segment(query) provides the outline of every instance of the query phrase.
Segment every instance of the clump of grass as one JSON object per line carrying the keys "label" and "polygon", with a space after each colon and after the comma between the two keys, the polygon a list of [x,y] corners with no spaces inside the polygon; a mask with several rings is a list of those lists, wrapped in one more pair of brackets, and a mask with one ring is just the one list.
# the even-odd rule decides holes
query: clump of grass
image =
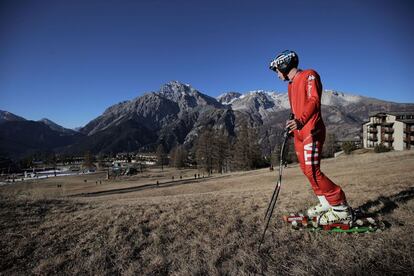
{"label": "clump of grass", "polygon": [[387,152],[391,150],[390,148],[386,146],[382,143],[379,144],[374,147],[374,152],[378,153]]}

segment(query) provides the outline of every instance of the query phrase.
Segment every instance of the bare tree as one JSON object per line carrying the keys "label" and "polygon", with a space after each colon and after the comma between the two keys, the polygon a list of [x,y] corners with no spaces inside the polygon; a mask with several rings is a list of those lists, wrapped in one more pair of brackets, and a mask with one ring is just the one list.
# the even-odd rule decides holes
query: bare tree
{"label": "bare tree", "polygon": [[327,133],[325,141],[323,147],[322,152],[322,156],[325,157],[333,157],[336,151],[336,137],[335,133]]}
{"label": "bare tree", "polygon": [[175,167],[177,168],[181,168],[185,167],[188,159],[188,153],[186,149],[185,149],[183,145],[177,145],[177,146],[173,148],[170,152],[170,164]]}
{"label": "bare tree", "polygon": [[84,156],[83,167],[89,169],[91,169],[95,167],[94,163],[95,159],[94,161],[94,156],[89,152],[91,151],[87,151]]}
{"label": "bare tree", "polygon": [[52,166],[54,171],[54,176],[56,176],[56,172],[57,158],[56,154],[53,152],[49,154],[47,160],[48,164]]}
{"label": "bare tree", "polygon": [[166,161],[166,154],[164,148],[162,144],[159,144],[156,151],[157,163],[157,164],[161,166],[162,171],[163,171],[164,165]]}
{"label": "bare tree", "polygon": [[233,166],[237,169],[245,170],[249,169],[249,161],[248,163],[249,155],[249,148],[248,135],[247,124],[246,122],[242,122],[242,123],[237,134],[237,136],[236,141],[234,145],[233,158]]}
{"label": "bare tree", "polygon": [[105,155],[101,153],[99,154],[98,154],[97,158],[98,168],[101,170],[105,168],[106,166],[105,159]]}
{"label": "bare tree", "polygon": [[198,168],[202,169],[211,174],[213,166],[213,161],[215,156],[213,140],[213,133],[211,129],[212,128],[207,128],[200,134],[195,144],[195,152],[196,160]]}
{"label": "bare tree", "polygon": [[258,131],[256,128],[250,127],[252,128],[248,128],[248,139],[250,147],[249,148],[250,169],[255,169],[263,166],[264,162],[264,160],[262,156],[262,151],[258,140],[259,134],[258,136]]}
{"label": "bare tree", "polygon": [[238,169],[245,170],[253,169],[259,167],[262,161],[261,152],[257,137],[258,137],[256,129],[250,127],[249,129],[247,122],[243,121],[240,126],[237,136],[236,142],[234,146],[233,161],[234,166]]}
{"label": "bare tree", "polygon": [[224,129],[222,130],[216,130],[214,131],[213,140],[213,144],[214,168],[215,168],[217,172],[221,173],[226,172],[229,170],[230,161],[231,157],[230,150],[231,150],[229,138],[228,134]]}

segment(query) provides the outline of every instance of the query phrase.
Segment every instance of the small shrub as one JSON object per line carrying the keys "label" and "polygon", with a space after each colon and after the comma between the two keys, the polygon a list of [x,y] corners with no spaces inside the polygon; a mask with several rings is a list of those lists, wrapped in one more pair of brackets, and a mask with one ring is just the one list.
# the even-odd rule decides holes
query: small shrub
{"label": "small shrub", "polygon": [[390,151],[390,148],[389,148],[382,143],[379,144],[374,147],[374,151],[377,153],[387,152]]}
{"label": "small shrub", "polygon": [[356,145],[353,142],[347,141],[342,144],[342,150],[343,150],[345,154],[352,154],[350,153],[356,149]]}

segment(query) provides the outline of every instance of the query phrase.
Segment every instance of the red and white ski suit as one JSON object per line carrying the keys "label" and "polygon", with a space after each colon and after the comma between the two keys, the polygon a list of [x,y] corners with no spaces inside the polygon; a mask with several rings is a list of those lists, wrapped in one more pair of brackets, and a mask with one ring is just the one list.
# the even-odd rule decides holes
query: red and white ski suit
{"label": "red and white ski suit", "polygon": [[326,129],[321,114],[321,102],[322,86],[320,76],[313,70],[298,71],[298,72],[288,86],[288,94],[292,112],[295,118],[303,127],[299,130],[293,131],[295,149],[302,171],[310,181],[312,188],[317,196],[325,196],[330,205],[338,205],[346,202],[346,198],[344,193],[340,187],[333,182],[321,172],[320,167],[322,149],[325,139]]}

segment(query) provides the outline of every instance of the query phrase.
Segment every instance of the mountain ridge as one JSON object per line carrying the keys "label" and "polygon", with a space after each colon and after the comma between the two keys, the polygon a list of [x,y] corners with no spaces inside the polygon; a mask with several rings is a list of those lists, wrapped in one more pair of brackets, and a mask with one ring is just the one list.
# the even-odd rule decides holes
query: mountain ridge
{"label": "mountain ridge", "polygon": [[46,125],[53,130],[63,133],[68,134],[74,134],[78,132],[76,130],[64,128],[64,127],[56,123],[51,120],[46,118],[43,118],[37,121],[40,122]]}
{"label": "mountain ridge", "polygon": [[[216,98],[208,96],[188,84],[184,84],[177,81],[172,81],[162,86],[158,91],[148,92],[141,96],[125,102],[111,106],[104,113],[93,120],[81,130],[85,135],[92,136],[102,131],[110,131],[111,127],[122,125],[131,120],[143,126],[157,138],[153,145],[163,143],[168,150],[177,144],[184,144],[191,147],[198,134],[207,126],[219,129],[224,129],[232,136],[236,136],[238,126],[241,120],[247,120],[250,126],[258,128],[260,135],[259,140],[264,140],[262,136],[266,134],[275,136],[281,130],[289,112],[290,107],[287,93],[282,93],[274,91],[256,90],[243,93],[234,91],[223,93]],[[322,98],[322,111],[328,130],[337,134],[338,138],[345,139],[352,139],[359,136],[362,122],[368,118],[368,113],[374,110],[379,111],[406,108],[414,109],[414,104],[400,104],[332,90],[324,90]],[[126,141],[126,144],[131,144],[131,141]]]}
{"label": "mountain ridge", "polygon": [[24,118],[7,111],[3,110],[0,110],[0,124],[5,122],[12,121],[26,121],[26,119]]}
{"label": "mountain ridge", "polygon": [[[96,153],[102,153],[126,151],[153,151],[158,144],[163,144],[167,151],[179,143],[191,148],[198,136],[205,128],[209,127],[226,132],[230,138],[234,140],[242,121],[246,121],[250,127],[256,127],[258,134],[257,140],[263,144],[266,140],[270,141],[269,147],[273,148],[288,116],[290,109],[287,93],[280,93],[275,91],[257,90],[242,93],[234,91],[221,94],[216,98],[204,94],[190,85],[174,81],[165,84],[157,91],[147,92],[131,100],[121,102],[108,107],[102,114],[95,118],[79,129],[79,136],[71,143],[59,148],[62,152],[79,154],[87,150]],[[360,136],[361,123],[368,119],[369,113],[373,111],[382,111],[403,110],[414,111],[414,104],[402,104],[331,90],[324,90],[322,97],[322,115],[327,126],[328,131],[336,134],[339,139],[351,139]]]}

